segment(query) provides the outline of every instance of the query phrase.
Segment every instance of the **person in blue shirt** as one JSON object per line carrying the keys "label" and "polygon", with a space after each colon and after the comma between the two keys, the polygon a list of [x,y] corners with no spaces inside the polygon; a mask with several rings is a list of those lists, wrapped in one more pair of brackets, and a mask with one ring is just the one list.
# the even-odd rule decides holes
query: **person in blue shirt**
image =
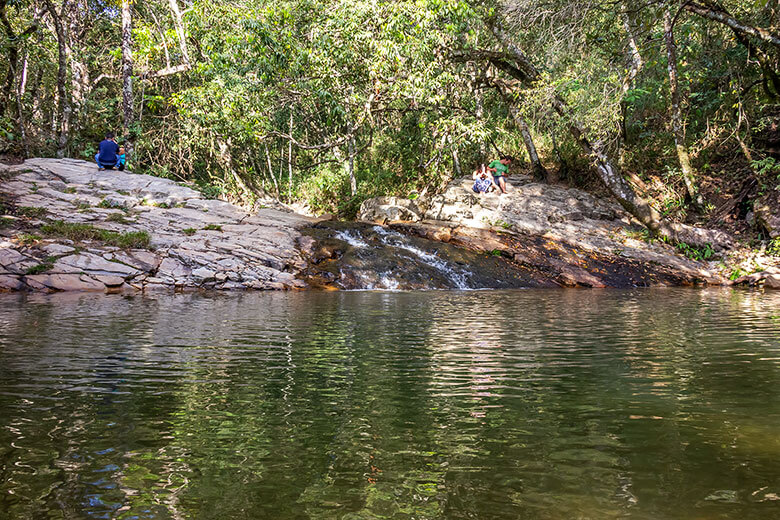
{"label": "person in blue shirt", "polygon": [[117,166],[119,159],[119,147],[112,132],[107,132],[104,140],[99,143],[99,152],[95,156],[95,160],[99,167],[99,170],[112,169]]}
{"label": "person in blue shirt", "polygon": [[119,152],[118,159],[116,165],[117,170],[122,171],[124,170],[126,162],[126,159],[125,148],[120,146],[119,148]]}

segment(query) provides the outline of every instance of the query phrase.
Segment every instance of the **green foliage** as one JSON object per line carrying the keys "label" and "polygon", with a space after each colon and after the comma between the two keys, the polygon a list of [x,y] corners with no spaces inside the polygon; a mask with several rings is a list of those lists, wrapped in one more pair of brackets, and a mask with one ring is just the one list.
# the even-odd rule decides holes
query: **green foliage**
{"label": "green foliage", "polygon": [[222,231],[222,226],[217,224],[208,224],[202,228],[204,229],[202,230],[209,230]]}
{"label": "green foliage", "polygon": [[711,259],[715,253],[712,247],[709,243],[700,248],[691,245],[684,242],[679,242],[676,246],[676,248],[680,253],[693,260],[704,261]]}
{"label": "green foliage", "polygon": [[18,235],[17,235],[16,239],[23,245],[28,246],[33,244],[41,240],[40,236],[34,233],[23,233]]}
{"label": "green foliage", "polygon": [[58,257],[48,256],[44,261],[37,265],[31,267],[26,270],[24,274],[31,275],[41,274],[50,270],[54,267],[54,263]]}
{"label": "green foliage", "polygon": [[128,224],[129,222],[125,217],[124,213],[118,212],[117,212],[109,214],[106,218],[106,221],[113,222],[121,224]]}
{"label": "green foliage", "polygon": [[759,177],[771,177],[775,180],[780,180],[780,163],[771,156],[763,159],[752,161],[751,166]]}
{"label": "green foliage", "polygon": [[182,230],[182,234],[183,233],[188,236],[194,235],[197,231],[195,228],[186,228]]}
{"label": "green foliage", "polygon": [[[559,167],[562,178],[574,186],[593,182],[590,161],[570,131],[571,122],[581,123],[591,142],[606,143],[607,152],[622,159],[623,168],[642,175],[667,171],[661,178],[663,187],[650,193],[670,218],[685,218],[680,172],[667,166],[676,163],[674,141],[669,122],[669,82],[662,35],[662,5],[554,0],[517,2],[325,0],[271,0],[263,2],[191,0],[183,21],[192,67],[175,75],[149,75],[135,82],[136,120],[118,140],[133,139],[133,170],[181,181],[201,191],[207,197],[249,203],[267,196],[305,204],[314,211],[352,216],[366,197],[437,192],[456,172],[452,152],[457,152],[464,173],[501,152],[524,156],[524,145],[505,98],[485,77],[510,80],[508,73],[468,54],[501,48],[485,21],[494,19],[541,73],[540,81],[524,84],[509,100],[529,125],[546,164]],[[734,156],[741,135],[762,159],[752,164],[766,184],[777,183],[778,165],[761,148],[777,126],[777,100],[755,53],[739,42],[727,26],[685,12],[675,24],[686,136],[696,167],[711,163],[718,146]],[[93,84],[83,93],[69,80],[66,86],[72,109],[66,154],[91,160],[103,132],[121,121],[121,81],[100,76],[121,67],[119,18],[114,8],[93,8],[78,5],[62,13],[76,38],[69,53],[68,75],[82,66]],[[31,155],[54,155],[58,136],[56,95],[57,39],[46,23],[35,37],[24,42],[29,78],[40,78],[20,100],[21,117],[0,114],[0,151],[23,152],[20,123],[28,133],[25,145]],[[134,2],[134,65],[139,75],[183,64],[177,33],[166,1]],[[727,2],[736,17],[769,28],[778,8],[757,2]],[[633,34],[644,67],[633,80],[627,76],[628,39]],[[14,13],[22,26],[36,16],[33,2],[14,2]],[[549,108],[552,99],[563,99],[571,109],[559,117]],[[353,154],[357,192],[351,192],[349,156]],[[751,44],[763,53],[774,52],[757,39]],[[0,70],[10,70],[6,53],[0,53]]]}
{"label": "green foliage", "polygon": [[780,237],[776,237],[770,241],[766,250],[767,254],[774,256],[780,257]]}
{"label": "green foliage", "polygon": [[21,206],[16,208],[16,212],[18,215],[30,218],[40,218],[48,214],[48,212],[45,208],[37,207]]}
{"label": "green foliage", "polygon": [[70,223],[60,220],[56,220],[41,226],[41,232],[47,235],[62,237],[75,241],[92,240],[102,242],[109,245],[125,249],[132,248],[149,248],[151,239],[147,232],[143,231],[120,233],[95,227],[88,224],[74,223]]}

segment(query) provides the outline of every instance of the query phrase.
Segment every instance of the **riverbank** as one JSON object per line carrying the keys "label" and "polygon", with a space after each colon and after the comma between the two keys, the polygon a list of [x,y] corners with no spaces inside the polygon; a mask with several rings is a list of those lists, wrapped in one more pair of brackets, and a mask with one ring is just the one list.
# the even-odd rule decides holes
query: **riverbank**
{"label": "riverbank", "polygon": [[[690,259],[668,244],[650,240],[618,207],[579,190],[536,183],[521,175],[511,177],[510,195],[474,195],[466,178],[455,181],[442,193],[426,199],[375,198],[363,204],[361,219],[381,228],[349,223],[319,223],[318,219],[260,205],[250,210],[219,200],[205,198],[200,192],[171,180],[117,171],[100,171],[90,162],[68,159],[29,159],[20,165],[0,166],[0,216],[0,291],[70,291],[247,290],[408,288],[617,287],[731,284],[712,258]],[[731,240],[722,232],[692,228],[690,232],[713,242],[712,256],[724,255]],[[780,286],[780,272],[767,271],[743,277],[745,283]],[[402,244],[382,229],[421,239]],[[460,273],[452,284],[447,279],[450,273]],[[441,274],[444,278],[432,285],[429,281]]]}

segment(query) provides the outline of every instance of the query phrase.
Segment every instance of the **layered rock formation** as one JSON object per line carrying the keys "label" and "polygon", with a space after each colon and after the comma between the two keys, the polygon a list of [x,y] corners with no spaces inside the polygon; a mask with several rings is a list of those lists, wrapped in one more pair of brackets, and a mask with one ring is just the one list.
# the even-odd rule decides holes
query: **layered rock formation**
{"label": "layered rock formation", "polygon": [[[272,209],[261,209],[252,213],[223,201],[205,199],[199,192],[166,179],[114,171],[98,171],[94,164],[79,160],[30,159],[21,165],[10,167],[0,166],[0,194],[21,212],[33,216],[23,222],[6,217],[0,230],[0,290],[147,290],[173,288],[254,289],[284,289],[305,287],[295,276],[307,264],[299,252],[297,241],[301,236],[298,230],[312,222],[305,217]],[[111,243],[127,239],[128,243],[148,241],[148,248],[123,248]],[[21,224],[30,229],[20,234]]]}

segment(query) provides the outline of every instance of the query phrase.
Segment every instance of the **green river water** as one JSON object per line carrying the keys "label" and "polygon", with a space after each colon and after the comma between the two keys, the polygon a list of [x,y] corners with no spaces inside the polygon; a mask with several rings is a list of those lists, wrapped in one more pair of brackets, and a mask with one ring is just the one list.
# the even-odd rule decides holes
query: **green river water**
{"label": "green river water", "polygon": [[68,294],[51,295],[0,295],[0,519],[427,519],[780,519],[780,294],[729,290],[660,289],[656,290],[558,290],[296,293],[137,296]]}

